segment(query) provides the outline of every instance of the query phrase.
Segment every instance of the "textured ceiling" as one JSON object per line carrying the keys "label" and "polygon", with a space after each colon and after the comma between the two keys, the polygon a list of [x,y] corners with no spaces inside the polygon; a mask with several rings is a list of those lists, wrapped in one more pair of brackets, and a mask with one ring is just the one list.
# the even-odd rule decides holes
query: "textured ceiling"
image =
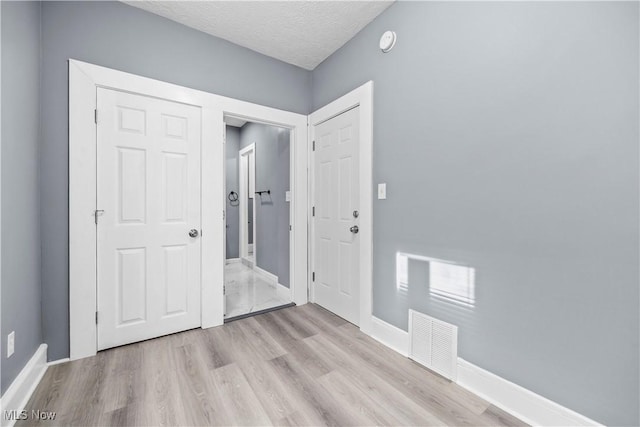
{"label": "textured ceiling", "polygon": [[277,59],[310,70],[314,68],[349,40],[359,31],[393,3],[393,0],[377,1],[151,1],[147,0],[137,1],[125,0],[124,3],[140,8]]}

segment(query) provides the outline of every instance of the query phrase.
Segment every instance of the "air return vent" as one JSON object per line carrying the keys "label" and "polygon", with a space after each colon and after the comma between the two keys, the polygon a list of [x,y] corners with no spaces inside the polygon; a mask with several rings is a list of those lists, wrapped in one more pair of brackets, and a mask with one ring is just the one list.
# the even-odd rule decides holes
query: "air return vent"
{"label": "air return vent", "polygon": [[419,363],[441,375],[447,378],[455,381],[457,373],[457,326],[444,322],[413,310],[409,310],[409,332],[410,342],[409,357]]}

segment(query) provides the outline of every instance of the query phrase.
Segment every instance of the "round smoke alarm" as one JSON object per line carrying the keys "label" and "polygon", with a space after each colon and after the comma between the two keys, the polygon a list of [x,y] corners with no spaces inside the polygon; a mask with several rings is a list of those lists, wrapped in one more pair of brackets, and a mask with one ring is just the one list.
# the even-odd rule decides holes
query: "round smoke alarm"
{"label": "round smoke alarm", "polygon": [[394,46],[396,42],[396,33],[393,31],[386,31],[381,37],[379,46],[382,51],[386,53],[390,51]]}

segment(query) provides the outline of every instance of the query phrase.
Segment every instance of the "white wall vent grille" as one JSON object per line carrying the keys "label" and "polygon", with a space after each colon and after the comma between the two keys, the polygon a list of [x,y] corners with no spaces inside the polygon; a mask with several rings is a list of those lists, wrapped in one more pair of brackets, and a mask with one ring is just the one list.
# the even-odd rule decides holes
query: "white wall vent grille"
{"label": "white wall vent grille", "polygon": [[441,375],[451,380],[455,381],[457,376],[457,334],[458,330],[457,326],[442,321],[413,310],[409,310],[409,334],[410,340],[409,357],[419,363]]}

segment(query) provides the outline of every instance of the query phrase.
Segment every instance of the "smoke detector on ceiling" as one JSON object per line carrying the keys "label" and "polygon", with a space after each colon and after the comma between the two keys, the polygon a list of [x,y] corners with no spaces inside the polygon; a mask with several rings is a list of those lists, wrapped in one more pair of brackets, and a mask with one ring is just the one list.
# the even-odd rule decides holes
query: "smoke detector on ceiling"
{"label": "smoke detector on ceiling", "polygon": [[380,41],[379,46],[382,51],[382,52],[386,53],[390,51],[394,46],[396,42],[396,33],[393,31],[387,31],[385,32],[384,32],[380,39]]}

